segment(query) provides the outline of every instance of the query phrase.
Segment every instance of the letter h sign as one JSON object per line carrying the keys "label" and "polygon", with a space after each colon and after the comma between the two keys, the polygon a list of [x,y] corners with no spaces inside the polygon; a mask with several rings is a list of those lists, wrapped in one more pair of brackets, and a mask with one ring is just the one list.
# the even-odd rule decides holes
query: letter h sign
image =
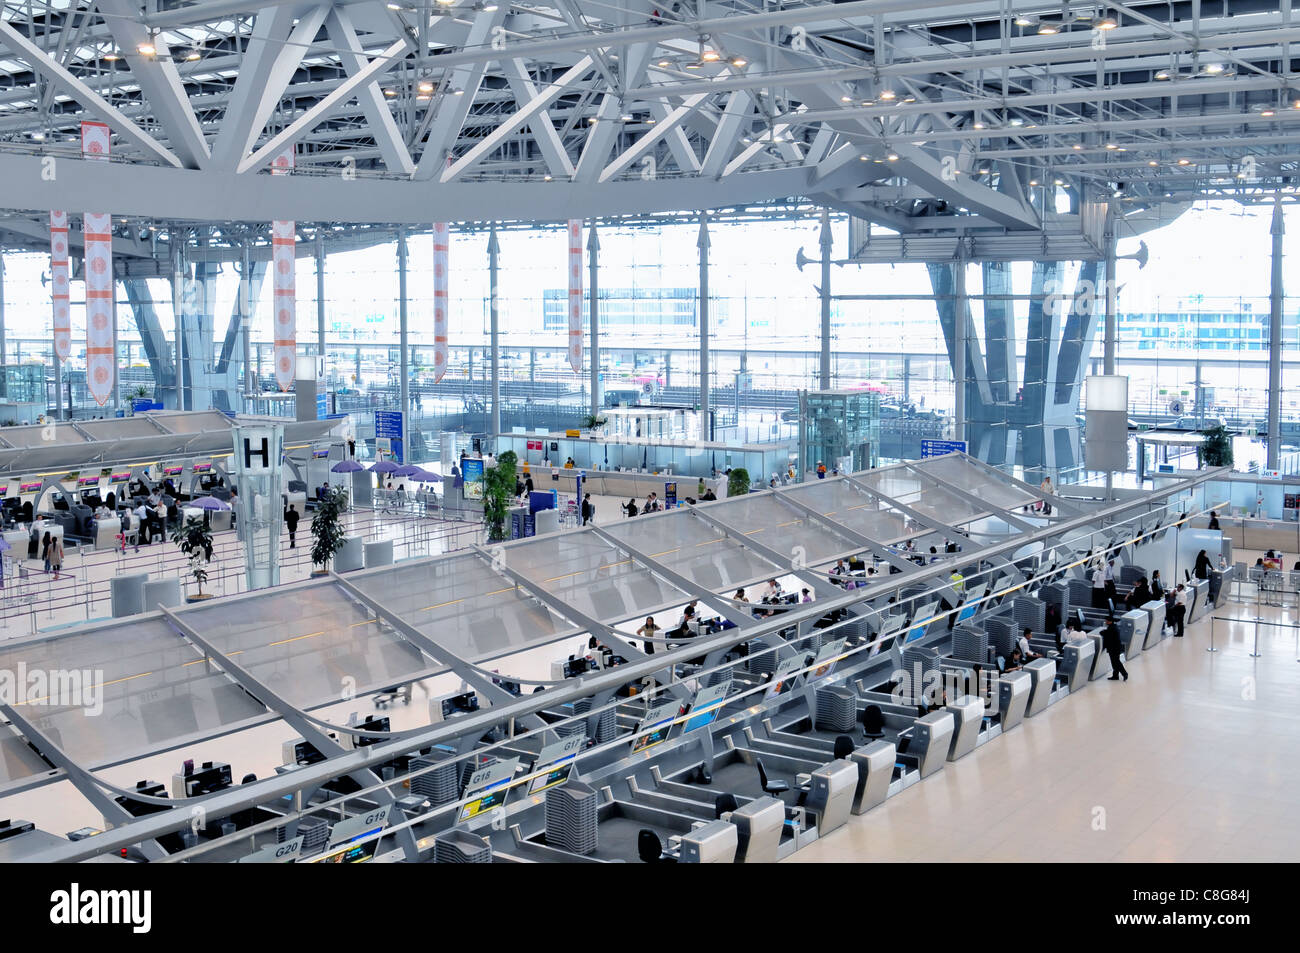
{"label": "letter h sign", "polygon": [[242,451],[244,472],[251,473],[265,472],[271,470],[271,444],[270,435],[265,432],[254,432],[243,437],[242,441],[243,447]]}

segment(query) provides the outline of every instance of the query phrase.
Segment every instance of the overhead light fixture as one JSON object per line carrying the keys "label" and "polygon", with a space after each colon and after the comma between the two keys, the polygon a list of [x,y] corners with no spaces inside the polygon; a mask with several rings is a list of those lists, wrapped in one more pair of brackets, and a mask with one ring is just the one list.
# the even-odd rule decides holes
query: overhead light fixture
{"label": "overhead light fixture", "polygon": [[1058,25],[1045,21],[1040,23],[1037,30],[1038,35],[1056,35],[1059,31]]}
{"label": "overhead light fixture", "polygon": [[885,101],[893,101],[896,97],[896,92],[888,88],[881,91],[878,98]]}
{"label": "overhead light fixture", "polygon": [[1023,27],[1031,26],[1036,22],[1032,19],[1024,16],[1017,16],[1014,21],[1015,25]]}
{"label": "overhead light fixture", "polygon": [[1267,107],[1261,110],[1260,115],[1265,118],[1271,117],[1275,115],[1275,109]]}
{"label": "overhead light fixture", "polygon": [[1155,160],[1149,160],[1147,164],[1151,167],[1156,167],[1159,163]]}
{"label": "overhead light fixture", "polygon": [[916,101],[915,96],[909,96],[905,97],[903,101],[905,103],[912,103]]}
{"label": "overhead light fixture", "polygon": [[973,125],[974,130],[981,130],[985,129],[985,123],[977,121]]}
{"label": "overhead light fixture", "polygon": [[670,61],[665,59],[666,60],[660,60],[657,65],[661,68],[665,68],[670,65]]}
{"label": "overhead light fixture", "polygon": [[631,122],[635,119],[633,115],[630,111],[625,111],[621,113],[620,118],[623,122]]}
{"label": "overhead light fixture", "polygon": [[842,103],[848,103],[852,101],[852,96],[844,95],[840,98]]}
{"label": "overhead light fixture", "polygon": [[985,175],[989,174],[990,170],[988,167],[983,167],[978,170],[978,174]]}
{"label": "overhead light fixture", "polygon": [[1076,143],[1072,145],[1072,149],[1076,151],[1081,151],[1083,147],[1080,143]]}
{"label": "overhead light fixture", "polygon": [[392,2],[388,2],[386,5],[389,10],[397,11],[401,10],[400,4]]}
{"label": "overhead light fixture", "polygon": [[860,161],[868,161],[870,157],[867,155],[862,155],[859,157]]}
{"label": "overhead light fixture", "polygon": [[1115,143],[1109,142],[1105,144],[1105,148],[1112,151],[1116,150],[1120,147]]}
{"label": "overhead light fixture", "polygon": [[105,54],[104,59],[109,62],[116,62],[119,58],[118,54],[112,51]]}
{"label": "overhead light fixture", "polygon": [[553,180],[553,176],[551,174],[547,174],[545,175],[544,176],[544,181],[549,182]]}
{"label": "overhead light fixture", "polygon": [[899,156],[895,153],[890,152],[886,157],[888,161],[893,162],[898,160]]}
{"label": "overhead light fixture", "polygon": [[1117,28],[1118,24],[1116,19],[1111,16],[1106,16],[1096,23],[1096,28],[1102,30],[1112,30]]}
{"label": "overhead light fixture", "polygon": [[1035,179],[1031,179],[1029,183],[1030,187],[1036,187],[1039,185],[1039,181]]}
{"label": "overhead light fixture", "polygon": [[1054,179],[1054,184],[1059,187],[1064,185],[1064,180],[1060,178]]}
{"label": "overhead light fixture", "polygon": [[715,49],[703,49],[700,56],[702,61],[707,62],[716,62],[720,59],[720,55]]}
{"label": "overhead light fixture", "polygon": [[[869,107],[875,105],[874,101],[870,100],[863,100],[861,104],[864,107]],[[1300,109],[1300,106],[1296,107]]]}
{"label": "overhead light fixture", "polygon": [[593,116],[589,118],[589,125],[594,125],[598,123],[598,117]]}
{"label": "overhead light fixture", "polygon": [[389,88],[384,88],[384,95],[389,98],[394,98],[398,95],[395,89]]}
{"label": "overhead light fixture", "polygon": [[428,101],[430,98],[430,94],[426,93],[418,93],[416,97],[417,101]]}
{"label": "overhead light fixture", "polygon": [[1209,63],[1204,66],[1204,72],[1208,75],[1219,75],[1225,72],[1224,64],[1215,62],[1213,63]]}
{"label": "overhead light fixture", "polygon": [[693,61],[685,64],[685,68],[691,70],[697,70],[702,68],[703,63],[699,61]]}
{"label": "overhead light fixture", "polygon": [[147,40],[138,44],[136,49],[139,54],[146,57],[152,57],[156,55],[156,47],[152,40]]}
{"label": "overhead light fixture", "polygon": [[1154,78],[1159,81],[1165,81],[1170,79],[1171,75],[1168,70],[1161,70],[1156,72]]}
{"label": "overhead light fixture", "polygon": [[194,48],[189,51],[185,56],[185,60],[191,62],[200,60],[201,54],[200,49]]}
{"label": "overhead light fixture", "polygon": [[748,62],[747,59],[742,56],[737,56],[732,58],[731,63],[732,67],[737,68],[742,68],[746,66]]}
{"label": "overhead light fixture", "polygon": [[495,12],[499,9],[498,4],[489,2],[482,7],[485,12]]}
{"label": "overhead light fixture", "polygon": [[648,117],[643,121],[648,125],[652,125],[656,123],[656,120],[652,117]]}
{"label": "overhead light fixture", "polygon": [[1024,121],[1022,118],[1016,117],[1009,120],[1009,125],[1013,127],[1019,127],[1024,125]]}
{"label": "overhead light fixture", "polygon": [[1190,164],[1190,160],[1186,158],[1179,158],[1176,163],[1181,166],[1186,166]]}
{"label": "overhead light fixture", "polygon": [[435,0],[440,5],[445,6],[449,6],[453,4],[456,0]]}
{"label": "overhead light fixture", "polygon": [[434,87],[431,80],[426,79],[418,82],[417,89],[419,93],[429,94],[432,93]]}
{"label": "overhead light fixture", "polygon": [[35,141],[43,141],[45,137],[44,133],[39,131],[31,132],[31,138]]}

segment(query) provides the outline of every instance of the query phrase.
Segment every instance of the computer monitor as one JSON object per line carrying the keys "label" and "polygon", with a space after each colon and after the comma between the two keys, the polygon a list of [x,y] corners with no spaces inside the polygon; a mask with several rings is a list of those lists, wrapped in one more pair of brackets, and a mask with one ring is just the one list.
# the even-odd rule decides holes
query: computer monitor
{"label": "computer monitor", "polygon": [[816,666],[810,675],[810,680],[818,679],[829,675],[841,657],[845,640],[837,639],[823,645],[817,654],[815,661]]}
{"label": "computer monitor", "polygon": [[571,754],[562,760],[551,764],[547,773],[538,775],[530,782],[528,794],[533,795],[560,784],[567,780],[575,765],[576,759],[576,754]]}
{"label": "computer monitor", "polygon": [[[378,833],[383,828],[376,828],[375,830],[362,833],[340,845],[336,846],[319,858],[316,862],[325,863],[357,863],[369,861],[374,857],[381,838],[373,835]],[[357,843],[364,838],[371,838],[361,843]]]}
{"label": "computer monitor", "polygon": [[[356,726],[349,726],[361,731],[371,731],[388,733],[392,730],[390,720],[386,715],[368,718]],[[374,744],[386,739],[378,737],[356,735],[354,739],[354,747],[360,748]]]}
{"label": "computer monitor", "polygon": [[679,703],[674,701],[666,704],[659,705],[651,709],[638,727],[638,733],[645,732],[637,737],[632,746],[632,753],[643,751],[666,740],[670,734],[673,722],[679,712]]}
{"label": "computer monitor", "polygon": [[504,805],[510,790],[510,778],[505,778],[481,790],[478,797],[468,802],[462,807],[458,820],[463,822],[500,806]]}

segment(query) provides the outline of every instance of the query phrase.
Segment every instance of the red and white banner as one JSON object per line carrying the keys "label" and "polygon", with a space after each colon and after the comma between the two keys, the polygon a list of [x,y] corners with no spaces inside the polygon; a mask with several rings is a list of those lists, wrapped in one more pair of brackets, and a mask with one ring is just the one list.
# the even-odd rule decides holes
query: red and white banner
{"label": "red and white banner", "polygon": [[434,309],[435,365],[435,382],[440,381],[446,372],[448,363],[448,301],[449,233],[448,224],[443,221],[433,224]]}
{"label": "red and white banner", "polygon": [[53,346],[59,361],[66,362],[71,352],[69,234],[68,217],[66,211],[50,211],[51,252],[51,287],[53,307]]}
{"label": "red and white banner", "polygon": [[[86,306],[86,382],[91,395],[101,407],[112,397],[116,374],[116,356],[114,314],[114,281],[112,263],[111,214],[86,212],[83,216],[84,248],[84,271]],[[98,122],[81,122],[82,153],[85,158],[107,161],[111,143],[109,126]]]}
{"label": "red and white banner", "polygon": [[[276,380],[281,392],[288,392],[296,378],[296,230],[294,221],[272,221],[272,259],[274,306],[274,359]],[[294,152],[291,146],[272,161],[272,175],[286,174],[294,167]]]}
{"label": "red and white banner", "polygon": [[575,373],[582,373],[583,346],[582,311],[583,295],[582,272],[582,221],[578,219],[568,221],[568,244],[569,248],[568,263],[569,292],[568,297],[568,321],[569,333],[568,352],[570,366]]}

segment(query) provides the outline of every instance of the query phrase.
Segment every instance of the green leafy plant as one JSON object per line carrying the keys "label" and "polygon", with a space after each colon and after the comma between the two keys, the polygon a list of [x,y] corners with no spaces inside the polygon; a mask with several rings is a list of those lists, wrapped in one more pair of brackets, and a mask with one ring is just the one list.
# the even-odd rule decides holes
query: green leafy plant
{"label": "green leafy plant", "polygon": [[1222,424],[1206,429],[1200,432],[1206,438],[1197,450],[1198,462],[1204,467],[1232,467],[1234,460],[1231,434]]}
{"label": "green leafy plant", "polygon": [[751,478],[746,468],[734,468],[731,472],[728,478],[728,496],[734,496],[743,495],[749,493],[751,484]]}
{"label": "green leafy plant", "polygon": [[594,414],[589,414],[584,418],[583,425],[584,429],[595,429],[602,426],[607,422],[607,418],[601,417]]}
{"label": "green leafy plant", "polygon": [[514,451],[505,451],[498,456],[496,465],[485,472],[483,497],[484,519],[488,529],[488,542],[497,542],[506,539],[506,529],[505,524],[509,506],[514,497],[516,482],[517,456]]}
{"label": "green leafy plant", "polygon": [[345,537],[341,518],[348,506],[348,493],[345,487],[337,486],[332,488],[317,505],[310,528],[313,539],[311,550],[312,564],[326,570],[330,562],[344,544]]}
{"label": "green leafy plant", "polygon": [[190,562],[190,573],[197,583],[198,595],[202,595],[202,586],[208,577],[206,567],[211,560],[213,553],[213,541],[211,533],[203,519],[190,517],[173,532],[172,540]]}
{"label": "green leafy plant", "polygon": [[130,396],[134,398],[147,399],[150,395],[150,391],[143,385],[138,386],[132,391]]}

